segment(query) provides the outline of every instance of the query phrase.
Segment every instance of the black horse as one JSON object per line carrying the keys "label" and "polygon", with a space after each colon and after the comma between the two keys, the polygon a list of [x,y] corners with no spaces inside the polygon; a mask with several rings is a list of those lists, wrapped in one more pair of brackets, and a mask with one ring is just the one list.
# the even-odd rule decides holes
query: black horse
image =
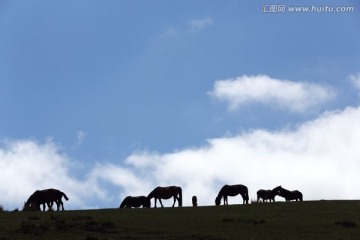
{"label": "black horse", "polygon": [[175,186],[169,186],[167,187],[156,187],[153,191],[149,193],[148,198],[150,199],[155,198],[155,203],[154,205],[156,209],[156,206],[157,200],[159,200],[162,208],[163,206],[161,199],[169,199],[172,197],[174,198],[174,202],[172,206],[173,208],[177,200],[178,202],[178,206],[181,207],[182,205],[182,191],[181,187]]}
{"label": "black horse", "polygon": [[63,196],[66,200],[70,199],[66,196],[66,194],[56,189],[47,189],[43,190],[38,190],[33,193],[24,204],[24,210],[29,210],[27,209],[36,210],[41,210],[40,206],[43,205],[43,211],[45,211],[45,203],[48,207],[49,211],[51,210],[54,202],[56,203],[57,207],[57,211],[59,211],[61,206],[62,210],[64,210],[63,201],[62,203],[62,198]]}
{"label": "black horse", "polygon": [[277,195],[281,196],[281,197],[285,198],[286,201],[289,201],[293,200],[298,201],[303,201],[303,196],[301,192],[297,190],[291,191],[288,190],[283,188],[280,186],[279,186],[274,189],[277,193]]}
{"label": "black horse", "polygon": [[197,196],[193,196],[192,199],[192,203],[193,207],[197,207],[198,205],[197,200]]}
{"label": "black horse", "polygon": [[267,200],[274,202],[275,202],[275,196],[278,195],[278,192],[276,188],[272,189],[274,190],[265,190],[261,189],[257,191],[257,201],[258,203],[261,198],[264,201],[262,202],[266,202],[266,200]]}
{"label": "black horse", "polygon": [[249,198],[248,193],[248,189],[246,186],[239,184],[237,185],[224,185],[219,192],[217,198],[216,196],[215,202],[216,206],[219,206],[221,203],[221,199],[224,198],[224,205],[228,205],[228,196],[235,196],[239,194],[242,196],[243,200],[243,204],[248,204]]}
{"label": "black horse", "polygon": [[131,196],[127,196],[121,203],[119,208],[123,208],[127,207],[130,208],[135,207],[133,208],[138,208],[142,206],[144,207],[142,208],[150,208],[151,204],[151,202],[149,198],[145,196],[134,196],[136,197]]}

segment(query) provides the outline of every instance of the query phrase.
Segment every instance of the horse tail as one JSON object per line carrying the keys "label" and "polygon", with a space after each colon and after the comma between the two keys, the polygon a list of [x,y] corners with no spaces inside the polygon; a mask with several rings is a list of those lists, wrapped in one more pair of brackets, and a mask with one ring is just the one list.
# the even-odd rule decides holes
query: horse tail
{"label": "horse tail", "polygon": [[65,200],[68,201],[69,199],[64,192],[61,192],[61,197],[64,196]]}
{"label": "horse tail", "polygon": [[299,192],[299,197],[300,201],[303,201],[303,196],[301,192]]}
{"label": "horse tail", "polygon": [[261,193],[260,189],[258,192],[257,190],[257,202],[259,202]]}
{"label": "horse tail", "polygon": [[179,187],[179,205],[181,208],[182,204],[182,189],[183,188]]}
{"label": "horse tail", "polygon": [[245,201],[247,205],[248,203],[249,199],[248,190],[248,189],[245,185],[245,193],[244,191]]}

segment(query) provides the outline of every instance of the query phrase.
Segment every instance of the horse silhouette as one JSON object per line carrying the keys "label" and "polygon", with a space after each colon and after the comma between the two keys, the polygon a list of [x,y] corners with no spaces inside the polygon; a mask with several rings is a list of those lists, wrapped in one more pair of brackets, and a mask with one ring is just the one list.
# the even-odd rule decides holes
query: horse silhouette
{"label": "horse silhouette", "polygon": [[283,188],[280,186],[279,186],[274,189],[277,193],[277,195],[278,195],[284,198],[287,202],[292,200],[299,201],[303,201],[303,196],[301,192],[297,190],[291,191],[288,190]]}
{"label": "horse silhouette", "polygon": [[56,203],[57,207],[57,211],[59,211],[61,206],[62,210],[64,210],[63,201],[62,203],[62,198],[63,196],[66,200],[70,199],[66,196],[66,194],[56,189],[47,189],[43,190],[36,190],[28,199],[25,203],[24,206],[24,210],[28,209],[37,210],[41,210],[40,206],[43,205],[43,211],[45,211],[45,203],[48,207],[49,212],[52,208],[54,202]]}
{"label": "horse silhouette", "polygon": [[258,203],[261,198],[264,201],[262,202],[266,202],[266,200],[269,200],[271,203],[271,201],[275,202],[275,196],[278,195],[278,192],[276,188],[272,189],[274,190],[265,190],[261,189],[257,191],[257,201]]}
{"label": "horse silhouette", "polygon": [[198,205],[197,201],[197,197],[195,196],[193,196],[192,199],[192,203],[193,207],[197,207]]}
{"label": "horse silhouette", "polygon": [[150,208],[151,204],[151,202],[149,198],[145,196],[127,196],[121,203],[119,208],[124,208],[126,207],[133,208],[131,207],[138,208],[142,206],[144,207],[142,208]]}
{"label": "horse silhouette", "polygon": [[150,199],[155,198],[155,203],[154,205],[156,209],[156,206],[157,200],[159,200],[162,208],[163,206],[161,199],[169,199],[172,197],[174,198],[174,202],[172,206],[173,208],[175,205],[176,201],[178,201],[178,206],[181,207],[182,205],[182,191],[181,187],[175,186],[161,187],[159,186],[149,193],[148,198]]}
{"label": "horse silhouette", "polygon": [[243,204],[248,204],[249,197],[248,194],[248,189],[246,186],[239,184],[237,185],[224,185],[219,192],[215,200],[216,207],[217,205],[218,207],[221,203],[221,200],[223,197],[224,201],[224,205],[228,205],[228,196],[235,196],[239,194],[242,196],[243,200]]}

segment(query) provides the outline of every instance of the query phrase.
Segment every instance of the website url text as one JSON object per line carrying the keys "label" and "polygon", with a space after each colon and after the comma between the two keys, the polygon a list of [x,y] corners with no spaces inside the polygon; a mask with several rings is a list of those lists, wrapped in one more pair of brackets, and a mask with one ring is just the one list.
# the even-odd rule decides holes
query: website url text
{"label": "website url text", "polygon": [[332,6],[324,5],[318,6],[314,5],[308,6],[290,6],[278,4],[264,4],[263,6],[262,4],[261,12],[266,13],[283,13],[287,12],[294,13],[350,13],[355,11],[355,8],[352,6]]}

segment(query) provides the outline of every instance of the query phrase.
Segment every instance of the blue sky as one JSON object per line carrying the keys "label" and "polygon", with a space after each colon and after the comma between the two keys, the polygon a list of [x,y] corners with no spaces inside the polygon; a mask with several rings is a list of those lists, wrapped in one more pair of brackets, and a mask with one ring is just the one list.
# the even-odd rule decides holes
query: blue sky
{"label": "blue sky", "polygon": [[[145,195],[158,185],[181,185],[187,195],[199,193],[199,203],[212,204],[214,195],[223,184],[243,183],[251,189],[253,199],[257,189],[274,187],[281,184],[290,188],[302,188],[308,199],[329,198],[360,198],[360,194],[351,192],[319,196],[310,186],[318,181],[326,187],[330,184],[314,178],[312,182],[301,178],[309,167],[320,170],[329,164],[329,172],[337,169],[336,174],[352,176],[349,171],[360,170],[360,166],[355,160],[360,154],[355,146],[359,127],[354,119],[359,113],[360,67],[360,4],[356,1],[170,1],[0,1],[0,162],[7,172],[0,182],[14,182],[16,191],[0,186],[3,206],[17,207],[36,189],[55,187],[70,193],[69,208],[98,207],[116,207],[125,195]],[[289,12],[291,6],[307,6],[354,7],[351,12]],[[257,179],[258,171],[262,173],[270,161],[280,176],[290,167],[294,166],[295,181],[290,176]],[[334,142],[342,133],[347,142],[339,153],[331,153]],[[296,147],[290,144],[294,138],[304,143],[303,160],[297,158]],[[285,12],[265,13],[261,10],[270,5],[285,5]],[[335,156],[355,164],[350,170],[339,168]],[[77,193],[75,186],[82,189],[92,185],[93,190]],[[351,188],[345,179],[339,189]],[[327,148],[315,145],[328,140]],[[209,174],[195,176],[198,169]],[[14,181],[12,177],[18,174],[24,177]],[[175,171],[179,175],[173,178],[168,173]],[[264,164],[263,155],[268,155],[268,162]],[[239,174],[231,173],[235,169],[242,169]],[[273,145],[281,138],[283,144]],[[339,129],[330,134],[332,127]],[[311,126],[322,123],[317,129]],[[310,144],[316,138],[320,140]]]}

